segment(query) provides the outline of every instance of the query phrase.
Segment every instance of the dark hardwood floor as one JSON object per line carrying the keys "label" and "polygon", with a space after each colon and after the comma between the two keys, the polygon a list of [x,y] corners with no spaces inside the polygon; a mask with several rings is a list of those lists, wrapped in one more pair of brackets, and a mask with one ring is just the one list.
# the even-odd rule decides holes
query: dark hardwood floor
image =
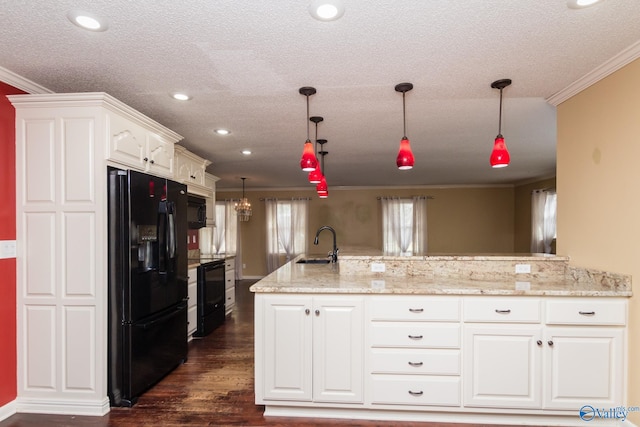
{"label": "dark hardwood floor", "polygon": [[157,426],[322,426],[343,425],[369,427],[394,425],[432,427],[438,426],[457,427],[477,427],[481,425],[459,424],[380,422],[368,421],[263,417],[263,407],[254,404],[253,309],[253,294],[247,290],[253,282],[245,280],[237,283],[236,288],[237,307],[224,325],[205,338],[191,342],[187,362],[180,366],[144,394],[133,408],[112,408],[109,414],[102,417],[30,414],[16,414],[0,423],[0,427],[64,427],[90,426],[103,427],[109,426],[126,427]]}

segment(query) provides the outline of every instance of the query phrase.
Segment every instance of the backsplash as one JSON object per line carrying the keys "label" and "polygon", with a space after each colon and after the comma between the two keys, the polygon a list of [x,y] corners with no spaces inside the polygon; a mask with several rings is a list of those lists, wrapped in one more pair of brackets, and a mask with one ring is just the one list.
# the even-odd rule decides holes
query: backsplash
{"label": "backsplash", "polygon": [[199,237],[198,229],[189,229],[187,233],[188,238],[187,243],[188,244],[187,249],[190,250],[194,250],[199,249]]}

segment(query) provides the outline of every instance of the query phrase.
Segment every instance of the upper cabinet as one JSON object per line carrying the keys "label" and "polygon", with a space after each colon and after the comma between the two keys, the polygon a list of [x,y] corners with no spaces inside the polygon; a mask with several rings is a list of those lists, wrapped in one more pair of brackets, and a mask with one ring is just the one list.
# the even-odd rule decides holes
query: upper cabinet
{"label": "upper cabinet", "polygon": [[174,143],[180,140],[181,136],[167,129],[159,129],[155,127],[146,126],[146,121],[135,120],[127,115],[116,112],[108,115],[109,125],[109,160],[138,170],[166,177],[173,177],[175,165],[174,156]]}
{"label": "upper cabinet", "polygon": [[212,191],[211,196],[206,198],[206,222],[207,226],[215,227],[215,212],[216,190],[216,183],[220,178],[209,173],[205,173],[205,181],[206,187]]}
{"label": "upper cabinet", "polygon": [[212,163],[208,160],[204,159],[189,151],[185,148],[179,145],[175,145],[175,162],[176,166],[174,180],[187,184],[189,192],[201,195],[205,197],[211,197],[212,189],[208,188],[205,176],[206,167]]}

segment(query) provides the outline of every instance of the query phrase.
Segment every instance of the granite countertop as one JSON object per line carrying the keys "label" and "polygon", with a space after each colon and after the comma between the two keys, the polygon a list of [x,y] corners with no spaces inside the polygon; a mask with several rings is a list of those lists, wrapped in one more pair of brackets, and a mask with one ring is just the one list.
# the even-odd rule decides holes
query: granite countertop
{"label": "granite countertop", "polygon": [[[307,264],[295,263],[304,255],[296,258],[251,286],[250,291],[258,293],[315,293],[362,294],[451,295],[589,296],[612,297],[628,297],[632,295],[630,276],[569,267],[568,258],[533,254],[434,255],[413,257],[397,257],[358,254],[339,257],[338,264]],[[514,268],[528,266],[529,271],[523,274],[515,274]],[[378,269],[384,263],[385,272],[371,272]]]}

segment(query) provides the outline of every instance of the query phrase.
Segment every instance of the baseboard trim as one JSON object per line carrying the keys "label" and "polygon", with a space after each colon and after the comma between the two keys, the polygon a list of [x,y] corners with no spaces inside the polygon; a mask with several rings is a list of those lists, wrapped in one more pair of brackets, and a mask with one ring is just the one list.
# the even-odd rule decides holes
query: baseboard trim
{"label": "baseboard trim", "polygon": [[16,413],[52,414],[69,415],[102,416],[105,415],[110,411],[109,399],[99,400],[78,400],[42,399],[18,397],[15,402]]}
{"label": "baseboard trim", "polygon": [[[389,421],[397,423],[406,422],[423,422],[508,425],[549,426],[568,426],[583,427],[587,424],[577,414],[573,415],[523,414],[491,413],[451,412],[443,412],[424,410],[408,411],[373,409],[298,407],[285,406],[265,406],[264,417],[293,417],[326,418],[385,421]],[[615,420],[601,420],[595,419],[588,422],[589,426],[612,426],[636,427],[628,421],[622,422]]]}
{"label": "baseboard trim", "polygon": [[7,403],[7,404],[0,407],[0,421],[2,421],[17,413],[16,408],[15,399],[14,401]]}

